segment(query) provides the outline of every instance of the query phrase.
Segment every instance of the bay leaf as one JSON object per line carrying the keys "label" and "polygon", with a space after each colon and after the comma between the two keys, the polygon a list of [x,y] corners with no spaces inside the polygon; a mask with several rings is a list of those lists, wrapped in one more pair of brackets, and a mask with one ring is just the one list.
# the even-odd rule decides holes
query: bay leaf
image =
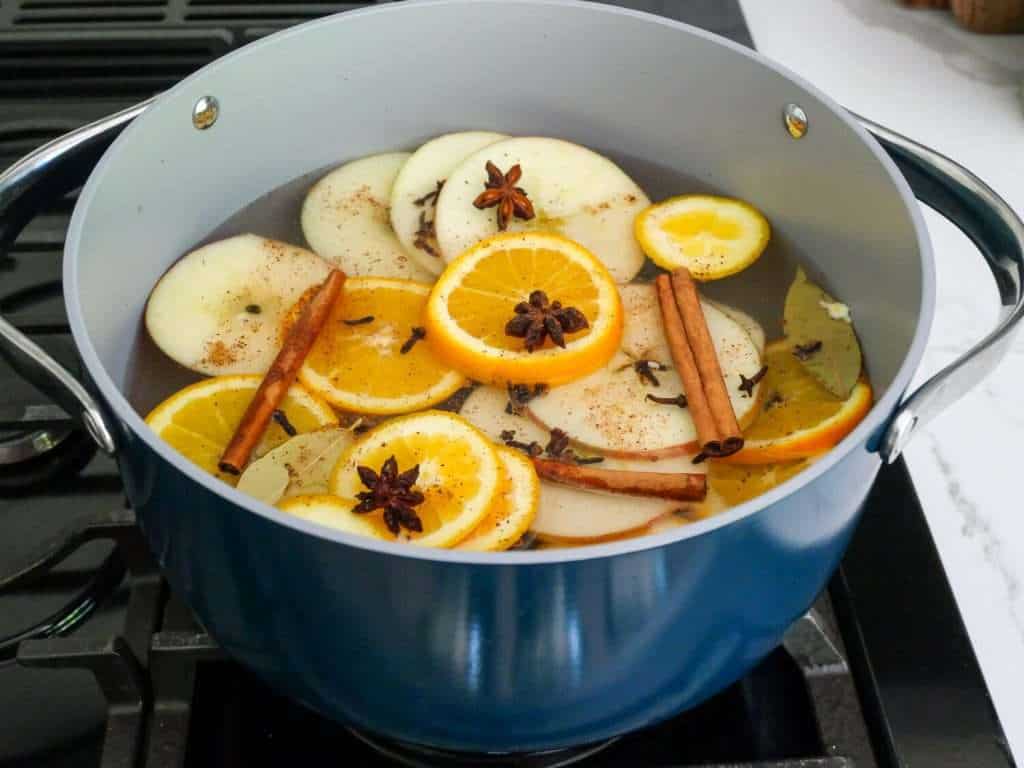
{"label": "bay leaf", "polygon": [[787,293],[784,311],[784,331],[791,350],[805,353],[797,355],[804,368],[831,393],[840,398],[847,398],[861,375],[862,365],[862,352],[852,324],[844,306],[821,288],[809,280],[802,268],[798,268],[796,277]]}
{"label": "bay leaf", "polygon": [[272,505],[283,499],[302,494],[321,494],[328,493],[329,476],[340,455],[355,439],[353,432],[349,429],[341,427],[326,427],[312,432],[296,435],[249,465],[238,480],[237,489]]}

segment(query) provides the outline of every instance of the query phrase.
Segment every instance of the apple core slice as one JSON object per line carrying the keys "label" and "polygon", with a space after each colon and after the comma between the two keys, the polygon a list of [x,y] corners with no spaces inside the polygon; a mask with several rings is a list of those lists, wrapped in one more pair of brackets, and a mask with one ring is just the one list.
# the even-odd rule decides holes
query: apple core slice
{"label": "apple core slice", "polygon": [[351,161],[330,172],[312,186],[303,204],[300,218],[303,234],[313,251],[339,267],[349,276],[399,277],[432,283],[432,275],[410,259],[392,229],[389,210],[393,183],[400,169],[409,157],[409,153],[396,152],[370,156]]}
{"label": "apple core slice", "polygon": [[309,289],[323,282],[330,271],[330,264],[306,249],[254,235],[240,235],[203,246],[187,254],[170,268],[157,283],[148,300],[145,315],[146,328],[153,341],[164,353],[183,366],[207,375],[258,374],[267,371],[279,350],[281,321],[287,311]]}
{"label": "apple core slice", "polygon": [[432,274],[440,274],[446,263],[442,256],[433,230],[433,226],[439,192],[448,176],[469,156],[489,145],[506,138],[505,134],[483,131],[466,131],[442,135],[425,143],[411,155],[399,171],[392,188],[390,217],[393,230],[410,258]]}

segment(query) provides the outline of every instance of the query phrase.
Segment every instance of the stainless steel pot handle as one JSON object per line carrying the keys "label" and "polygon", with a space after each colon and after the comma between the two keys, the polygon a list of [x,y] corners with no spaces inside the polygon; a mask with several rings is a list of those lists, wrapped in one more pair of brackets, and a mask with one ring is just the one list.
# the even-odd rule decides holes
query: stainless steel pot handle
{"label": "stainless steel pot handle", "polygon": [[961,357],[937,373],[903,401],[881,437],[878,450],[886,464],[895,461],[916,431],[976,385],[995,368],[1005,355],[1024,318],[1024,224],[1008,204],[977,176],[945,156],[855,114],[862,126],[868,130],[894,160],[919,200],[943,215],[968,236],[980,250],[995,279],[1001,302],[1000,320],[995,329]]}
{"label": "stainless steel pot handle", "polygon": [[[77,187],[123,128],[149,106],[152,99],[69,132],[42,146],[0,174],[0,250],[8,247],[31,217],[39,200]],[[40,347],[0,314],[0,352],[18,372],[48,395],[87,430],[100,449],[109,454],[117,450],[114,437],[97,402],[81,383]]]}

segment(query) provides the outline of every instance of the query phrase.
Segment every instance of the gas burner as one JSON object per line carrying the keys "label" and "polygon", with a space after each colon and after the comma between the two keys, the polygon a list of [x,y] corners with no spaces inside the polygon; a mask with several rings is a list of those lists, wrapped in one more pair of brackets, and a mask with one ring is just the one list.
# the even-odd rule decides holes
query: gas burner
{"label": "gas burner", "polygon": [[36,458],[56,448],[71,434],[71,430],[63,428],[48,430],[39,430],[21,433],[0,432],[0,466],[7,466],[16,464]]}
{"label": "gas burner", "polygon": [[0,495],[25,494],[76,474],[84,467],[96,453],[95,443],[84,432],[66,427],[56,427],[47,429],[21,433],[0,432]]}
{"label": "gas burner", "polygon": [[348,732],[379,755],[399,765],[417,768],[557,768],[577,764],[594,756],[616,743],[619,739],[611,739],[594,744],[570,748],[528,753],[482,754],[455,752],[392,740],[348,727]]}
{"label": "gas burner", "polygon": [[[11,360],[0,360],[0,379],[5,384],[0,390],[0,474],[12,475],[16,467],[20,473],[23,466],[55,452],[74,434],[73,424],[67,414],[59,407],[50,403],[29,384],[18,375],[18,370]],[[39,340],[48,348],[60,350],[65,360],[69,360],[73,366],[72,370],[78,370],[77,357],[67,351],[67,343],[44,336]]]}
{"label": "gas burner", "polygon": [[[9,322],[30,335],[33,340],[76,375],[81,369],[65,318],[59,280],[61,257],[59,249],[14,246],[6,255],[3,283],[0,287],[0,312],[3,322]],[[72,436],[74,426],[66,413],[21,376],[20,352],[3,346],[0,351],[0,473],[11,475],[9,471],[54,453]]]}
{"label": "gas burner", "polygon": [[[0,359],[0,494],[23,493],[51,481],[66,480],[84,467],[95,452],[92,440],[74,425],[68,415],[56,406],[17,373],[16,358],[7,356],[8,350],[0,350],[3,355]],[[70,336],[59,327],[55,333],[33,333],[34,340],[50,353],[57,355],[62,365],[71,366],[70,371],[79,372],[79,360]],[[25,316],[31,325],[38,319],[40,311],[52,312],[51,301],[30,305],[32,310]]]}

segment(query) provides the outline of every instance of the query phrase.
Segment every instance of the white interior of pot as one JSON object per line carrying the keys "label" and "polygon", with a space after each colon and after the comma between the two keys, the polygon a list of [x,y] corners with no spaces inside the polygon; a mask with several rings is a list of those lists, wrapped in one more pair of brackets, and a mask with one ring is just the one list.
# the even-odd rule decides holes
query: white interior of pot
{"label": "white interior of pot", "polygon": [[[93,176],[78,208],[70,235],[66,290],[74,292],[89,341],[114,384],[144,410],[182,373],[143,345],[141,319],[147,294],[168,265],[213,233],[247,230],[300,242],[297,208],[309,178],[328,166],[369,153],[410,148],[442,132],[471,128],[559,136],[596,148],[619,162],[654,198],[707,189],[752,201],[773,224],[772,244],[760,262],[741,276],[708,286],[708,293],[754,312],[773,336],[780,334],[781,301],[798,262],[850,305],[877,394],[892,384],[914,338],[924,292],[918,241],[907,201],[875,148],[819,98],[775,69],[733,47],[663,19],[581,2],[440,0],[349,13],[288,31],[228,57],[179,85],[127,130]],[[200,132],[191,126],[191,106],[203,94],[218,97],[222,113],[213,128]],[[802,140],[792,140],[782,124],[785,103],[797,102],[806,110],[811,128]],[[271,190],[279,190],[247,213],[230,218]]]}

